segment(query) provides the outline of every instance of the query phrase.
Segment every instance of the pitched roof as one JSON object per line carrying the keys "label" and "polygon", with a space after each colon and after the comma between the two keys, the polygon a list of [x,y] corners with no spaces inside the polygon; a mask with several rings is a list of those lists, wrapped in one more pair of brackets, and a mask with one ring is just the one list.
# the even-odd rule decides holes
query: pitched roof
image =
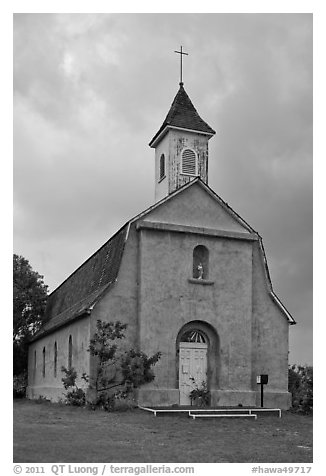
{"label": "pitched roof", "polygon": [[201,118],[192,103],[183,86],[183,83],[180,83],[180,87],[174,99],[170,109],[162,125],[149,144],[151,146],[167,126],[193,130],[209,134],[210,135],[214,135],[215,131]]}
{"label": "pitched roof", "polygon": [[38,332],[33,336],[32,341],[67,323],[76,318],[89,313],[91,308],[99,299],[103,293],[116,281],[127,236],[128,224],[126,224],[97,251],[88,259],[75,271],[57,288],[48,297],[46,312],[46,322]]}

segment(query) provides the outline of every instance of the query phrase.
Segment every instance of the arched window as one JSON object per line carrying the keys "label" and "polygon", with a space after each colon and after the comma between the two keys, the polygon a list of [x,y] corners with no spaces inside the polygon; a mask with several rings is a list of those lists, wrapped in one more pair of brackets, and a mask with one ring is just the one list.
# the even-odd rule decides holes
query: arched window
{"label": "arched window", "polygon": [[54,348],[54,377],[57,377],[57,344],[55,341]]}
{"label": "arched window", "polygon": [[207,338],[205,334],[201,331],[197,329],[193,329],[188,331],[183,334],[180,340],[180,342],[188,342],[203,343],[207,343]]}
{"label": "arched window", "polygon": [[196,174],[197,176],[197,156],[194,150],[188,148],[183,150],[181,157],[181,170],[182,174],[191,175],[195,176]]}
{"label": "arched window", "polygon": [[160,162],[159,175],[159,180],[162,180],[165,176],[165,156],[163,153],[160,158]]}
{"label": "arched window", "polygon": [[198,279],[208,279],[209,273],[209,254],[208,250],[205,246],[201,245],[199,245],[194,248],[193,253],[193,278]]}
{"label": "arched window", "polygon": [[72,337],[70,334],[69,338],[68,349],[68,369],[70,370],[72,367]]}
{"label": "arched window", "polygon": [[42,375],[44,379],[45,377],[45,347],[43,347],[43,353],[42,351],[43,356],[41,357],[43,357],[42,366]]}

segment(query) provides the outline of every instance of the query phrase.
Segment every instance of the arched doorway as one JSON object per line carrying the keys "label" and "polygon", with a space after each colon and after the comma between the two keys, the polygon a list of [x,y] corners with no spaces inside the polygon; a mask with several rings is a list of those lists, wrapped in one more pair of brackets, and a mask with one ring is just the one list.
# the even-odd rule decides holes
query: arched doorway
{"label": "arched doorway", "polygon": [[190,393],[196,387],[202,387],[203,382],[210,388],[217,388],[219,360],[219,342],[217,334],[214,328],[210,325],[202,321],[193,321],[186,324],[180,331],[177,338],[177,363],[178,385],[180,392],[180,405],[187,405],[191,404]]}

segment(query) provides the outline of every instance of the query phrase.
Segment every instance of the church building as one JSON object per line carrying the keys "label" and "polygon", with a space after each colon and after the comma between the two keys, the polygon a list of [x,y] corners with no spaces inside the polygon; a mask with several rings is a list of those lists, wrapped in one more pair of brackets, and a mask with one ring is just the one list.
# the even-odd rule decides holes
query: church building
{"label": "church building", "polygon": [[[137,396],[138,404],[145,406],[186,405],[190,403],[190,390],[204,381],[210,391],[212,406],[260,406],[260,387],[257,383],[257,375],[268,374],[268,383],[263,390],[265,407],[289,408],[291,399],[288,390],[288,327],[296,322],[273,291],[262,240],[259,234],[208,186],[208,143],[215,132],[199,115],[186,92],[182,82],[162,125],[149,143],[155,154],[155,204],[131,219],[59,286],[49,295],[47,309],[48,321],[33,338],[29,347],[28,398],[43,396],[54,401],[64,397],[61,366],[76,368],[79,378],[84,373],[94,376],[95,366],[87,349],[98,319],[108,322],[120,321],[127,324],[126,337],[121,343],[125,349],[136,348],[150,356],[159,351],[163,354],[154,368],[155,380],[139,389]],[[78,384],[85,388],[86,383],[79,379]]]}

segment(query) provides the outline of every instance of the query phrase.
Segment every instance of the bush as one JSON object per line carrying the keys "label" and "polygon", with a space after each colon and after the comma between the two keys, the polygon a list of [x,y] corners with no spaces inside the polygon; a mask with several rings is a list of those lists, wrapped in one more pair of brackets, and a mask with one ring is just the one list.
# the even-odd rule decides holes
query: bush
{"label": "bush", "polygon": [[26,396],[27,380],[27,376],[25,372],[20,374],[13,377],[13,397],[16,398],[23,398]]}
{"label": "bush", "polygon": [[210,392],[208,389],[206,380],[202,381],[201,385],[199,387],[198,385],[193,377],[191,377],[191,379],[194,383],[195,384],[195,388],[191,391],[189,395],[191,400],[191,404],[194,402],[197,406],[201,407],[205,407],[209,406],[210,402]]}
{"label": "bush", "polygon": [[96,401],[95,406],[106,411],[113,411],[115,407],[115,398],[114,394],[110,395],[106,393],[100,393],[97,398]]}
{"label": "bush", "polygon": [[137,407],[137,405],[135,401],[132,393],[128,386],[126,386],[121,390],[101,392],[99,393],[95,402],[88,405],[94,410],[97,408],[110,412],[115,411],[124,411],[131,410]]}
{"label": "bush", "polygon": [[84,406],[86,402],[86,397],[85,392],[81,388],[77,388],[67,392],[66,397],[66,403],[70,405],[79,406]]}
{"label": "bush", "polygon": [[299,366],[293,365],[289,367],[289,372],[288,389],[292,396],[292,410],[299,413],[304,414],[308,414],[312,413],[313,409],[313,366]]}
{"label": "bush", "polygon": [[[65,395],[65,403],[69,405],[80,406],[84,406],[86,402],[86,395],[83,389],[80,388],[76,385],[77,373],[74,368],[67,369],[63,365],[61,369],[65,375],[62,380],[64,387],[67,391]],[[83,373],[82,378],[86,379]]]}

